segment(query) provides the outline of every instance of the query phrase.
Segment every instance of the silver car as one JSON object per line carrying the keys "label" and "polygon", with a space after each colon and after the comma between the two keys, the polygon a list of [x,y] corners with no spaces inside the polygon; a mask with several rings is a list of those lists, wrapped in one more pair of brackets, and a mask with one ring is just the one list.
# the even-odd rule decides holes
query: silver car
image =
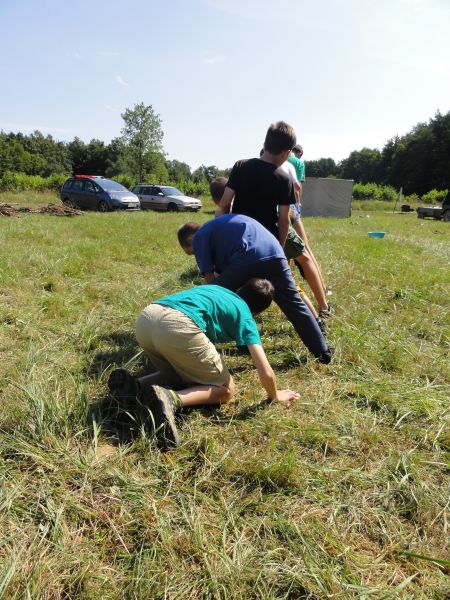
{"label": "silver car", "polygon": [[144,183],[136,185],[131,191],[138,196],[142,209],[150,209],[164,211],[188,211],[197,212],[202,208],[202,204],[200,200],[184,195],[181,191],[174,187],[170,186],[158,186]]}

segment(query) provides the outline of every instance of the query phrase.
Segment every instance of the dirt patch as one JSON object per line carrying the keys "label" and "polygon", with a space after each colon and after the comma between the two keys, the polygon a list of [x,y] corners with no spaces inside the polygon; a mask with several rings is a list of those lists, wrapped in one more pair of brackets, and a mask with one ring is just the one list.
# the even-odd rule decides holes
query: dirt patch
{"label": "dirt patch", "polygon": [[11,217],[18,217],[24,214],[47,214],[55,216],[66,216],[70,217],[84,214],[80,210],[63,205],[56,205],[51,203],[46,206],[31,207],[21,206],[13,204],[0,204],[0,216]]}

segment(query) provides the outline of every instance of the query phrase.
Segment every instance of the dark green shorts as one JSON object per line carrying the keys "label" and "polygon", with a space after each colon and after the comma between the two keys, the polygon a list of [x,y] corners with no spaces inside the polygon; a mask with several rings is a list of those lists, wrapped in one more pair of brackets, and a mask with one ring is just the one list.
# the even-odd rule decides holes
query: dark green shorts
{"label": "dark green shorts", "polygon": [[305,246],[304,242],[300,236],[296,232],[291,225],[289,228],[287,237],[284,249],[285,254],[288,260],[293,259],[301,255],[305,252]]}

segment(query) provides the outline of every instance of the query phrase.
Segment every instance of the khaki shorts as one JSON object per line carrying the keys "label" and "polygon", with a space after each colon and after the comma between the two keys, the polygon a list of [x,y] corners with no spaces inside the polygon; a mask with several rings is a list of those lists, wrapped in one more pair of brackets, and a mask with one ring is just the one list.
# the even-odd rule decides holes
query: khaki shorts
{"label": "khaki shorts", "polygon": [[230,380],[230,374],[214,345],[200,328],[185,314],[172,308],[157,304],[151,304],[142,311],[137,320],[136,327],[136,335],[138,343],[148,356],[153,364],[163,375],[167,379],[169,384],[176,385],[181,382],[196,384],[222,386]]}
{"label": "khaki shorts", "polygon": [[285,255],[288,260],[293,259],[304,254],[305,250],[305,246],[304,242],[300,236],[295,231],[291,225],[288,231],[287,237],[284,248]]}

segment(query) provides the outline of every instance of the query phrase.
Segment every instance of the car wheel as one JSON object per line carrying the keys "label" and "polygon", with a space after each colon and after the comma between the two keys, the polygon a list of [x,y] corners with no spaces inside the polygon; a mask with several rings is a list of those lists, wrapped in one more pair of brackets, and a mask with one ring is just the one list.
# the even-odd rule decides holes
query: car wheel
{"label": "car wheel", "polygon": [[178,211],[178,207],[177,204],[173,203],[169,203],[167,209],[168,211],[172,212],[176,212]]}
{"label": "car wheel", "polygon": [[443,221],[448,222],[450,222],[450,209],[449,210],[445,210],[442,214],[442,217]]}
{"label": "car wheel", "polygon": [[109,210],[109,206],[107,202],[103,200],[99,201],[99,202],[97,207],[99,212],[108,212]]}
{"label": "car wheel", "polygon": [[65,207],[74,209],[77,208],[76,204],[72,201],[69,199],[64,199],[63,202],[63,204]]}

